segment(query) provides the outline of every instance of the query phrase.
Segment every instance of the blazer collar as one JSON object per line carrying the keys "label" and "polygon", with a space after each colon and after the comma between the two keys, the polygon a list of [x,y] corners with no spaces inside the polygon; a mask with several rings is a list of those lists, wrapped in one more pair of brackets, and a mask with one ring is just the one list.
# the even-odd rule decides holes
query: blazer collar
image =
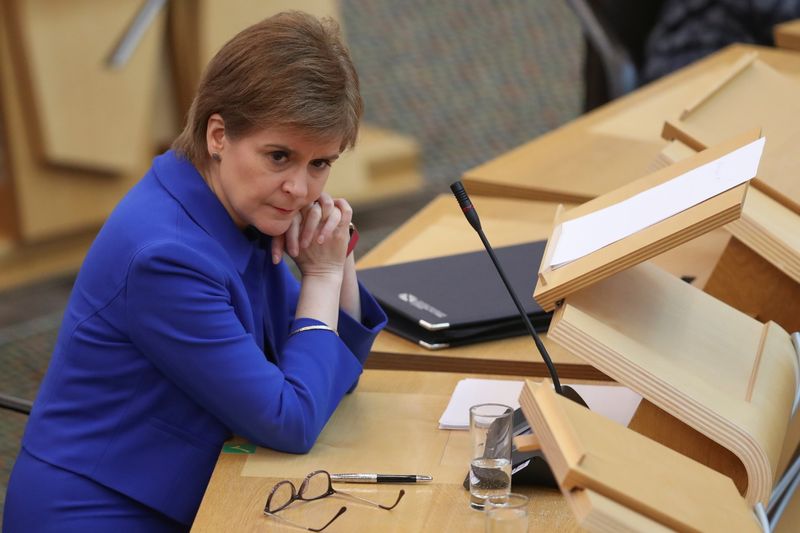
{"label": "blazer collar", "polygon": [[206,183],[201,175],[190,161],[170,150],[154,159],[153,168],[155,176],[162,185],[182,206],[189,216],[213,238],[218,241],[231,257],[239,273],[244,273],[254,248],[251,238],[238,228],[220,201]]}

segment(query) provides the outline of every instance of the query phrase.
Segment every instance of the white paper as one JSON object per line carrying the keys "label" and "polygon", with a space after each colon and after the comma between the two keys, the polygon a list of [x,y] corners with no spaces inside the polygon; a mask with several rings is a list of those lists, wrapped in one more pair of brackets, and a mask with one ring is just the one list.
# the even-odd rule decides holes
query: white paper
{"label": "white paper", "polygon": [[717,159],[625,200],[578,218],[563,223],[549,266],[554,269],[587,255],[692,207],[741,184],[756,176],[765,141],[763,137]]}
{"label": "white paper", "polygon": [[523,385],[523,381],[478,379],[468,378],[459,381],[455,388],[448,405],[439,421],[439,429],[469,429],[469,407],[484,403],[497,403],[510,406],[514,409],[519,408],[519,398]]}
{"label": "white paper", "polygon": [[[439,420],[439,429],[469,429],[469,408],[474,405],[485,403],[498,403],[510,406],[515,409],[519,407],[519,398],[524,381],[478,379],[469,378],[458,381],[447,407]],[[570,385],[584,400],[590,409],[627,427],[642,397],[626,387],[611,385]]]}

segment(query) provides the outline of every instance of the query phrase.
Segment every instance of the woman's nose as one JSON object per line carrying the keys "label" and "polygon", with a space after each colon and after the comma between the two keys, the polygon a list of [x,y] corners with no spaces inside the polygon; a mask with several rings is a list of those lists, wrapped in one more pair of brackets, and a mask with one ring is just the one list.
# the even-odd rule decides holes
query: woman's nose
{"label": "woman's nose", "polygon": [[308,191],[307,182],[308,178],[305,171],[299,169],[286,176],[282,189],[287,193],[298,198],[302,198],[306,196]]}

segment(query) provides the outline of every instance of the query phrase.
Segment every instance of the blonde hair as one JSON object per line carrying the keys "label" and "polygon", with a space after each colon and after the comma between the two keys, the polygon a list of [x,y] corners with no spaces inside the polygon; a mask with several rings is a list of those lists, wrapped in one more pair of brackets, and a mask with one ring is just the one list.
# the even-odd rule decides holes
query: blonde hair
{"label": "blonde hair", "polygon": [[224,45],[207,65],[188,113],[185,128],[172,144],[172,148],[200,168],[206,165],[210,157],[207,147],[206,134],[208,118],[216,112],[224,119],[226,136],[234,139],[256,129],[278,126],[296,127],[322,139],[342,139],[340,150],[354,146],[363,109],[358,77],[346,46],[342,42],[338,24],[331,19],[319,19],[297,10],[277,14],[243,30]]}

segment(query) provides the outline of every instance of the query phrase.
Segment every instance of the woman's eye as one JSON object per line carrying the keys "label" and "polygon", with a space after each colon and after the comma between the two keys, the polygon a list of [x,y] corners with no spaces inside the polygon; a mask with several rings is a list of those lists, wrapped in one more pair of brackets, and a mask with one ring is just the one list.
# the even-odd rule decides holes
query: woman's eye
{"label": "woman's eye", "polygon": [[277,162],[283,162],[287,160],[288,158],[288,154],[284,151],[273,151],[268,154],[268,156],[272,161]]}
{"label": "woman's eye", "polygon": [[326,159],[319,159],[311,162],[312,166],[313,166],[318,169],[323,169],[323,168],[331,166],[331,161],[330,161]]}

